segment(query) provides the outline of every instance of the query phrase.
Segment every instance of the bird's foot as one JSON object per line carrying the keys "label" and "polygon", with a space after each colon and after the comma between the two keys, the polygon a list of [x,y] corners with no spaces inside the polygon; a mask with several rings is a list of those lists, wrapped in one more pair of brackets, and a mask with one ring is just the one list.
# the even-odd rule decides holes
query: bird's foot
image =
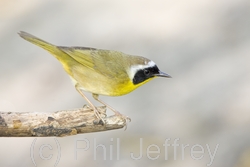
{"label": "bird's foot", "polygon": [[101,124],[101,125],[105,126],[106,124],[105,120],[104,120],[102,115],[104,115],[105,118],[107,116],[105,111],[99,110],[96,108],[94,108],[94,112],[97,118],[98,118],[97,123],[97,124]]}
{"label": "bird's foot", "polygon": [[123,119],[125,119],[125,129],[124,130],[128,129],[127,128],[128,122],[131,122],[131,118],[122,114],[117,111],[115,111],[115,115]]}
{"label": "bird's foot", "polygon": [[106,125],[106,123],[104,119],[102,118],[104,114],[104,117],[106,117],[106,112],[101,109],[97,109],[96,107],[92,108],[92,107],[88,105],[84,105],[83,108],[87,108],[92,109],[94,113],[97,118],[93,123],[96,125],[101,124],[102,125]]}

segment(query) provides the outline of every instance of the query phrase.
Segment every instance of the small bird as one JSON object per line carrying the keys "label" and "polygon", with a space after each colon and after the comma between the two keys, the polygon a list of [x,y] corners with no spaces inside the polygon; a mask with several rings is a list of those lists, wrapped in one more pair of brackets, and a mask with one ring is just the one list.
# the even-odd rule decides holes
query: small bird
{"label": "small bird", "polygon": [[[162,77],[171,78],[171,76],[159,70],[156,64],[152,61],[144,57],[125,54],[121,52],[108,50],[98,49],[86,47],[72,47],[58,46],[51,44],[28,33],[22,31],[18,33],[21,37],[30,42],[50,52],[53,56],[59,60],[65,70],[72,80],[74,85],[76,89],[81,95],[89,104],[92,108],[97,118],[105,124],[104,120],[101,117],[95,106],[91,102],[84,94],[82,91],[86,91],[92,93],[93,98],[107,107],[113,111],[117,115],[124,117],[124,116],[110,106],[99,99],[99,95],[114,96],[119,96],[127,94],[156,77]],[[130,118],[126,117],[125,118],[130,120]]]}

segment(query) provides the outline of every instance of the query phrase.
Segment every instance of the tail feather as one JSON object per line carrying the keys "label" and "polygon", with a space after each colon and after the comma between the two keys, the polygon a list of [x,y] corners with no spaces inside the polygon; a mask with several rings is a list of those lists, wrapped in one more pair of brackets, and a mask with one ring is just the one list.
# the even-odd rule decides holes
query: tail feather
{"label": "tail feather", "polygon": [[36,37],[28,33],[21,31],[18,34],[24,39],[48,51],[61,62],[64,68],[70,75],[71,72],[69,71],[71,71],[69,67],[73,64],[77,62],[70,57],[70,56],[55,45],[54,45]]}
{"label": "tail feather", "polygon": [[54,55],[56,53],[53,53],[59,49],[55,46],[56,45],[51,44],[28,33],[22,31],[21,30],[18,34],[24,39],[36,45],[41,47],[50,52]]}

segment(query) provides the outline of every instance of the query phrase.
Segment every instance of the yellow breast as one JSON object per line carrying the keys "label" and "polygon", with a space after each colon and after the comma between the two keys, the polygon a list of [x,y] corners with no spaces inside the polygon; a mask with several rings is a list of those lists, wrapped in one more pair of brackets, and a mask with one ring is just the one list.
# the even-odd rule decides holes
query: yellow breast
{"label": "yellow breast", "polygon": [[113,87],[112,90],[111,90],[108,92],[106,93],[110,93],[105,95],[112,96],[121,96],[129,93],[142,85],[153,79],[154,78],[151,78],[139,84],[135,85],[134,85],[132,81],[128,80],[128,82],[121,84],[117,84],[116,87]]}

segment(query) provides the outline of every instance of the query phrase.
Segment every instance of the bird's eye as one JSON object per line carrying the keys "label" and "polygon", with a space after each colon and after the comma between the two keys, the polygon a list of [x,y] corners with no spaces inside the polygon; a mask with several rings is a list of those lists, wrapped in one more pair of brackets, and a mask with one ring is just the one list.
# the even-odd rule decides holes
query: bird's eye
{"label": "bird's eye", "polygon": [[149,75],[150,73],[150,71],[146,69],[145,68],[144,73],[145,75]]}

